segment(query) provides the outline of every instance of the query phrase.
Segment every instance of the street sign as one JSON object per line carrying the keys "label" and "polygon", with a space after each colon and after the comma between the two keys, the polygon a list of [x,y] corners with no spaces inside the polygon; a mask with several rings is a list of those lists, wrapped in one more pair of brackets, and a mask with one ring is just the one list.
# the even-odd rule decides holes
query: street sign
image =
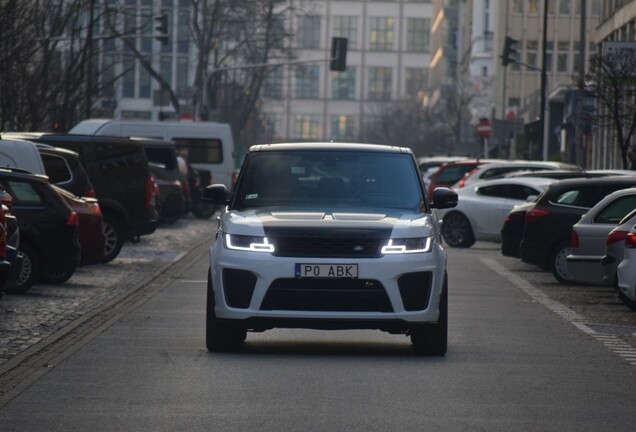
{"label": "street sign", "polygon": [[480,119],[479,123],[476,128],[477,133],[480,137],[484,137],[486,138],[490,136],[491,132],[491,127],[490,122],[487,118],[483,118],[481,119]]}

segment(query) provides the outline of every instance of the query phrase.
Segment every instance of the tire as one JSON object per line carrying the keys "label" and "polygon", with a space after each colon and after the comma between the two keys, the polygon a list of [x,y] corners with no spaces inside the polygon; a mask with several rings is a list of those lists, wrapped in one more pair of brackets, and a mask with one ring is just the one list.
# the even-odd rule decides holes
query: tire
{"label": "tire", "polygon": [[208,270],[208,282],[206,308],[206,346],[209,352],[224,352],[236,350],[246,339],[247,331],[243,326],[230,320],[221,320],[216,317],[214,309],[215,305],[214,292],[211,281],[210,273]]}
{"label": "tire", "polygon": [[123,245],[124,237],[124,232],[122,224],[119,219],[110,215],[104,215],[103,220],[103,231],[105,239],[104,246],[104,255],[101,263],[108,263],[117,257],[120,252]]}
{"label": "tire", "polygon": [[443,290],[441,295],[439,308],[440,312],[438,322],[434,324],[422,324],[413,326],[409,331],[412,345],[416,355],[429,356],[444,356],[447,351],[448,315],[448,298],[447,279],[445,278]]}
{"label": "tire", "polygon": [[44,283],[55,284],[63,284],[71,278],[77,268],[75,266],[73,269],[62,271],[50,271],[46,272],[39,277],[39,281]]}
{"label": "tire", "polygon": [[24,243],[19,246],[18,252],[22,257],[22,267],[20,273],[17,278],[17,282],[15,287],[7,287],[7,292],[14,294],[22,294],[29,290],[33,285],[38,277],[40,266],[40,261],[38,256],[34,249],[29,245]]}
{"label": "tire", "polygon": [[456,212],[452,212],[443,217],[442,230],[442,235],[447,244],[452,247],[467,248],[471,246],[475,243],[475,239],[471,225],[468,219],[462,213]]}
{"label": "tire", "polygon": [[550,256],[549,268],[556,279],[563,284],[568,284],[572,282],[572,276],[567,267],[566,257],[572,252],[569,241],[560,241],[554,247]]}

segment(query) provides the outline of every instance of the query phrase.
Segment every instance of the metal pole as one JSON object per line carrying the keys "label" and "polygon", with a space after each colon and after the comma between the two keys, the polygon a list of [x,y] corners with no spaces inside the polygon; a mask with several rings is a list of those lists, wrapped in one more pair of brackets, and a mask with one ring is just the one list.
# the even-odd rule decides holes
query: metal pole
{"label": "metal pole", "polygon": [[546,68],[547,54],[546,45],[547,39],[548,5],[549,0],[544,0],[543,30],[542,55],[540,102],[540,119],[539,119],[543,150],[542,159],[547,162],[549,154],[549,144],[548,133],[549,125],[546,125],[547,113],[546,93],[547,83],[547,75]]}
{"label": "metal pole", "polygon": [[575,162],[580,165],[587,168],[587,155],[585,143],[585,135],[583,131],[583,125],[581,124],[583,116],[582,114],[584,93],[583,91],[585,79],[585,54],[587,50],[586,41],[586,23],[587,17],[586,6],[587,0],[581,0],[581,12],[580,35],[580,50],[579,63],[578,67],[579,71],[578,90],[576,94],[576,98],[577,104],[575,132]]}

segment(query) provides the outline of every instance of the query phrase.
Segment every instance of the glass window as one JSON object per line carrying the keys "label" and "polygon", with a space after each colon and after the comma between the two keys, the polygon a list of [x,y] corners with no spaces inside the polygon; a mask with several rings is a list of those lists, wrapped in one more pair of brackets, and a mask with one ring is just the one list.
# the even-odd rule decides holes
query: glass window
{"label": "glass window", "polygon": [[[147,69],[140,64],[139,81],[138,98],[151,98],[151,76]],[[151,57],[145,57],[144,60],[149,63],[153,62]]]}
{"label": "glass window", "polygon": [[429,18],[407,18],[407,51],[414,52],[430,52],[430,42],[431,22]]}
{"label": "glass window", "polygon": [[266,140],[272,140],[280,138],[283,136],[282,119],[282,114],[278,113],[261,113],[261,123],[264,129],[264,135]]}
{"label": "glass window", "polygon": [[178,10],[177,42],[177,52],[183,54],[188,53],[189,49],[190,40],[189,39],[189,27],[190,13],[189,9],[183,8]]}
{"label": "glass window", "polygon": [[405,96],[408,98],[417,98],[420,92],[428,88],[428,74],[429,70],[426,68],[406,68],[405,73]]}
{"label": "glass window", "polygon": [[72,176],[70,168],[66,161],[63,157],[45,154],[41,154],[42,160],[44,164],[46,175],[48,176],[51,183],[56,184],[67,182],[71,180]]}
{"label": "glass window", "polygon": [[557,63],[557,72],[561,72],[563,73],[568,72],[569,68],[568,69],[569,61],[569,50],[570,42],[558,42]]}
{"label": "glass window", "polygon": [[332,84],[332,98],[336,100],[355,100],[356,74],[356,67],[347,67],[346,71],[340,72],[334,72]]}
{"label": "glass window", "polygon": [[417,212],[421,207],[423,195],[420,185],[418,173],[410,155],[396,153],[307,151],[283,151],[255,152],[248,155],[241,172],[242,180],[235,195],[234,208],[239,209],[286,205],[292,205],[298,208],[324,206],[331,208],[346,208],[354,203],[356,207],[408,209]]}
{"label": "glass window", "polygon": [[317,99],[319,95],[319,72],[320,70],[318,65],[304,65],[306,66],[299,67],[296,72],[296,98],[303,99]]}
{"label": "glass window", "polygon": [[296,114],[294,120],[294,139],[313,140],[317,140],[319,137],[319,128],[320,116],[317,114]]}
{"label": "glass window", "polygon": [[552,41],[546,41],[546,70],[549,74],[552,70],[552,63],[554,46],[554,42]]}
{"label": "glass window", "polygon": [[15,180],[3,180],[2,183],[5,189],[11,196],[13,200],[13,205],[27,204],[30,205],[42,203],[42,198],[35,188],[30,182]]}
{"label": "glass window", "polygon": [[557,204],[570,205],[579,207],[590,208],[594,205],[596,201],[595,199],[598,193],[598,187],[581,187],[569,190],[562,193],[553,201]]}
{"label": "glass window", "polygon": [[389,17],[370,17],[370,29],[369,48],[372,50],[376,50],[385,51],[393,49],[393,31],[394,19]]}
{"label": "glass window", "polygon": [[123,71],[124,71],[122,79],[122,97],[135,98],[135,84],[136,66],[136,62],[134,58],[129,56],[125,56],[122,61]]}
{"label": "glass window", "polygon": [[354,141],[354,116],[350,115],[331,115],[331,138],[336,141]]}
{"label": "glass window", "polygon": [[177,97],[182,99],[187,98],[188,94],[188,56],[181,56],[176,58],[176,91]]}
{"label": "glass window", "polygon": [[369,83],[368,100],[387,101],[391,100],[391,77],[392,69],[387,67],[371,67],[369,70]]}
{"label": "glass window", "polygon": [[277,99],[281,99],[283,96],[283,70],[281,67],[277,67],[271,70],[270,70],[265,79],[263,85],[263,96],[267,98]]}
{"label": "glass window", "polygon": [[307,15],[298,17],[298,21],[297,44],[298,48],[307,49],[316,49],[320,48],[320,16]]}
{"label": "glass window", "polygon": [[539,0],[527,0],[527,13],[530,14],[537,14],[539,11]]}
{"label": "glass window", "polygon": [[180,156],[181,156],[191,163],[223,163],[222,143],[221,140],[215,139],[174,138],[172,140],[175,144]]}
{"label": "glass window", "polygon": [[500,198],[504,199],[508,197],[507,185],[495,185],[491,186],[483,187],[478,188],[477,193],[480,195],[484,196]]}
{"label": "glass window", "polygon": [[531,41],[526,41],[526,59],[525,63],[529,66],[537,68],[537,57],[538,45],[538,41],[534,40],[529,40]]}
{"label": "glass window", "polygon": [[[570,0],[560,0],[559,3],[559,14],[561,15],[565,15],[569,16],[571,12],[571,7]],[[580,2],[580,0],[576,1]]]}
{"label": "glass window", "polygon": [[357,23],[358,17],[352,16],[333,16],[333,37],[344,37],[348,39],[347,46],[348,44],[348,49],[355,49],[357,46]]}
{"label": "glass window", "polygon": [[168,85],[172,86],[172,57],[167,55],[162,55],[160,59],[160,74],[164,80],[168,83]]}
{"label": "glass window", "polygon": [[516,14],[522,14],[523,12],[523,4],[524,0],[513,0],[512,5],[512,12]]}
{"label": "glass window", "polygon": [[594,219],[594,223],[605,224],[617,224],[629,213],[636,209],[636,195],[627,195],[618,198],[610,203],[597,214]]}

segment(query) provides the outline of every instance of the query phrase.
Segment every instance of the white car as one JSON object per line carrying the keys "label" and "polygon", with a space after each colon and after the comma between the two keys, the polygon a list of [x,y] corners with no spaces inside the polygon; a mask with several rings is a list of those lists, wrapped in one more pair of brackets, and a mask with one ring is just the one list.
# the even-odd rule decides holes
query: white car
{"label": "white car", "polygon": [[574,165],[557,162],[543,161],[509,161],[500,163],[490,163],[481,165],[466,174],[453,188],[459,189],[475,183],[487,180],[492,180],[502,178],[510,173],[519,172],[526,172],[552,170],[565,170],[580,171],[580,168]]}
{"label": "white car", "polygon": [[603,266],[603,280],[606,285],[616,287],[617,283],[616,276],[616,270],[623,258],[624,249],[624,241],[630,231],[636,224],[636,209],[622,219],[618,226],[611,230],[607,237],[605,244],[605,254],[600,261]]}
{"label": "white car", "polygon": [[[447,348],[447,275],[446,252],[442,246],[439,224],[427,199],[415,158],[409,149],[377,145],[337,143],[292,143],[252,146],[241,168],[234,195],[230,198],[224,185],[212,185],[204,190],[203,198],[215,204],[228,205],[220,217],[216,238],[211,248],[207,304],[206,345],[210,351],[233,349],[244,341],[248,331],[263,331],[277,327],[324,329],[374,329],[409,335],[416,354],[445,355]],[[435,192],[435,208],[453,207],[458,195],[444,187]]]}
{"label": "white car", "polygon": [[571,252],[566,258],[567,269],[571,277],[569,281],[586,284],[597,285],[603,285],[604,270],[602,260],[605,250],[608,234],[617,226],[624,217],[636,208],[636,188],[628,188],[615,191],[604,198],[586,212],[573,227],[571,237]]}
{"label": "white car", "polygon": [[624,257],[617,269],[618,289],[618,297],[631,309],[636,311],[636,224],[626,237],[624,244]]}
{"label": "white car", "polygon": [[449,210],[438,210],[437,214],[443,222],[442,231],[444,239],[449,246],[456,247],[470,247],[477,240],[494,241],[501,241],[500,233],[506,217],[514,206],[535,198],[555,180],[543,178],[506,178],[482,182],[457,190],[459,199],[456,207]]}

